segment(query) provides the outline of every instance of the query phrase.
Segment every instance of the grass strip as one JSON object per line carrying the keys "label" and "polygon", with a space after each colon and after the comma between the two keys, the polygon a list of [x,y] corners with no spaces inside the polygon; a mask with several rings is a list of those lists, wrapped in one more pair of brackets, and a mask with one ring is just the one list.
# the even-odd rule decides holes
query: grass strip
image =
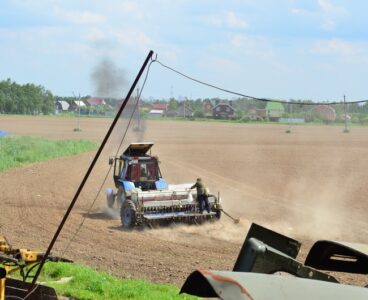
{"label": "grass strip", "polygon": [[0,172],[2,172],[12,168],[24,166],[24,165],[36,162],[53,159],[60,157],[70,156],[97,149],[97,144],[87,140],[50,140],[42,138],[25,136],[9,136],[0,138]]}
{"label": "grass strip", "polygon": [[[39,279],[42,283],[55,289],[57,294],[75,299],[130,299],[145,299],[149,300],[154,299],[176,299],[180,300],[199,299],[185,294],[179,296],[179,290],[175,285],[157,284],[148,282],[143,280],[131,279],[121,279],[103,272],[99,272],[89,267],[84,266],[71,263],[63,263],[61,262],[55,263],[50,262],[45,264]],[[55,282],[63,278],[67,278],[72,277],[69,281],[62,283]]]}

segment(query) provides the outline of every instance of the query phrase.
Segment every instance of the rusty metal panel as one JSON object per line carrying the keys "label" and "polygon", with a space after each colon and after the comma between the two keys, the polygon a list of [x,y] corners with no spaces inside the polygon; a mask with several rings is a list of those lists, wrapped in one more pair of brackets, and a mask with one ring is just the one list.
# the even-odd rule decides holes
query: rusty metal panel
{"label": "rusty metal panel", "polygon": [[272,299],[287,300],[308,300],[312,299],[317,300],[344,300],[348,299],[361,300],[368,300],[368,289],[366,288],[346,285],[315,280],[304,279],[291,276],[271,275],[241,272],[197,270],[188,277],[181,290],[181,293],[185,293],[201,297],[218,297],[223,299],[268,300]]}
{"label": "rusty metal panel", "polygon": [[[28,293],[29,288],[32,287],[30,283],[11,278],[7,278],[6,281],[5,295],[5,299],[23,299]],[[58,298],[56,293],[53,288],[41,285],[37,285],[34,291],[26,298],[32,300],[57,300]]]}
{"label": "rusty metal panel", "polygon": [[242,260],[241,269],[235,271],[271,274],[278,272],[285,272],[303,278],[314,279],[334,282],[338,282],[336,278],[328,274],[323,273],[313,268],[306,266],[289,256],[273,248],[254,238],[250,238],[247,242],[244,251],[244,257]]}
{"label": "rusty metal panel", "polygon": [[320,240],[315,243],[309,252],[305,262],[305,265],[323,270],[347,272],[352,273],[368,274],[368,245],[364,244],[353,243],[332,241],[324,240]]}
{"label": "rusty metal panel", "polygon": [[262,242],[268,246],[273,248],[281,252],[294,259],[296,258],[301,246],[301,243],[295,240],[276,232],[266,228],[254,223],[252,223],[237,259],[233,269],[233,271],[241,271],[239,272],[249,271],[250,266],[248,265],[250,253],[249,252],[249,240],[256,239]]}

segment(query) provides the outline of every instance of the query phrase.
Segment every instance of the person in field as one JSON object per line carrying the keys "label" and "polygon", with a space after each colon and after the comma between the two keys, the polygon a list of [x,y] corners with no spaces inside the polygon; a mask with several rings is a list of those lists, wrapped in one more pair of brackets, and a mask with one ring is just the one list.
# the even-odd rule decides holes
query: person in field
{"label": "person in field", "polygon": [[209,214],[210,212],[210,205],[209,205],[207,189],[203,182],[201,178],[197,178],[197,179],[196,183],[189,189],[193,189],[196,188],[197,192],[197,199],[199,203],[200,211],[200,212],[202,215],[205,208]]}

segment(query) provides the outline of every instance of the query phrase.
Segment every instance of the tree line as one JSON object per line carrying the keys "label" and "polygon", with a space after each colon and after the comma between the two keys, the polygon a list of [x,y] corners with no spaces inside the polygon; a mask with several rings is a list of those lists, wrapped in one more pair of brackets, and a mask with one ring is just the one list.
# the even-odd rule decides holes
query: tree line
{"label": "tree line", "polygon": [[0,113],[11,114],[28,114],[32,115],[45,114],[51,114],[55,112],[54,98],[53,94],[40,85],[37,86],[33,84],[29,83],[22,85],[15,82],[8,78],[7,80],[0,81]]}
{"label": "tree line", "polygon": [[[70,104],[78,99],[74,97],[63,97],[53,96],[53,94],[42,86],[29,83],[21,85],[9,79],[0,81],[0,113],[11,114],[29,114],[33,115],[44,114],[55,114],[55,102],[63,100]],[[185,104],[185,106],[193,111],[195,117],[203,117],[203,103],[208,100],[213,103],[220,102],[230,102],[230,99],[210,98],[203,98],[179,100],[172,98],[167,100],[161,100],[149,101],[141,99],[141,107],[151,107],[153,103],[168,103],[168,110],[176,110],[181,105]],[[297,104],[283,104],[284,110],[283,117],[291,117],[296,118],[300,117],[309,118],[313,116],[310,113],[314,106],[304,105],[302,104],[308,102],[313,104],[313,100],[300,100],[291,99],[289,100]],[[232,99],[231,102],[235,110],[236,117],[240,119],[244,118],[249,110],[254,109],[265,109],[266,103],[261,101],[243,98]],[[351,117],[353,122],[368,122],[368,103],[363,103],[359,104],[349,104],[346,108],[348,113]],[[106,106],[94,108],[99,113],[106,113],[107,110],[115,111],[119,104],[116,99],[105,98]],[[334,105],[333,107],[338,115],[344,114],[344,105]],[[86,100],[91,96],[87,95],[81,97],[82,102]],[[80,110],[88,110],[88,114],[92,108],[86,107]]]}

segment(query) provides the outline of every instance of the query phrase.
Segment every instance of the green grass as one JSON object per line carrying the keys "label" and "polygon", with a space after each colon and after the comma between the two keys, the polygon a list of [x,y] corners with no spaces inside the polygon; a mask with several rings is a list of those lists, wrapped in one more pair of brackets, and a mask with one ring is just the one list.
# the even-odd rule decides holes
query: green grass
{"label": "green grass", "polygon": [[[103,272],[98,272],[89,267],[68,263],[46,263],[39,278],[43,284],[54,288],[58,295],[79,299],[148,299],[176,299],[180,300],[191,299],[199,299],[188,295],[179,295],[179,290],[176,286],[172,285],[155,284],[143,280],[127,279],[121,279]],[[71,280],[65,283],[54,283],[64,277],[72,277]]]}
{"label": "green grass", "polygon": [[32,163],[62,157],[74,155],[93,150],[97,148],[97,144],[86,140],[49,140],[42,138],[23,136],[13,136],[7,137],[0,138],[0,172],[16,167],[20,167]]}

